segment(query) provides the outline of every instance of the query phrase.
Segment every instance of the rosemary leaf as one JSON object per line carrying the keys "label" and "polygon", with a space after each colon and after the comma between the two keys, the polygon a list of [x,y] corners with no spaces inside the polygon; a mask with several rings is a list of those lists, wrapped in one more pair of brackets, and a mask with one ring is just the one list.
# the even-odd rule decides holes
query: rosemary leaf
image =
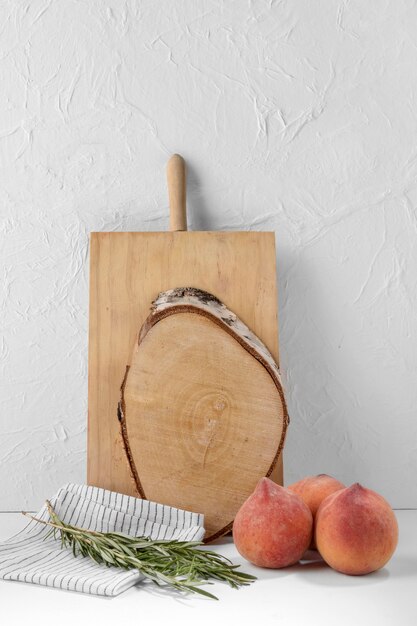
{"label": "rosemary leaf", "polygon": [[210,550],[200,550],[201,541],[153,540],[148,537],[131,537],[118,532],[105,533],[81,528],[64,523],[55,512],[50,502],[46,501],[51,521],[40,520],[26,513],[23,514],[51,527],[46,537],[52,536],[60,541],[62,548],[71,549],[75,557],[79,555],[90,558],[97,563],[126,570],[137,569],[148,579],[161,586],[169,586],[183,592],[196,593],[217,600],[218,598],[201,587],[213,580],[222,581],[237,589],[256,580],[255,576],[238,571],[239,565],[233,565],[229,559]]}

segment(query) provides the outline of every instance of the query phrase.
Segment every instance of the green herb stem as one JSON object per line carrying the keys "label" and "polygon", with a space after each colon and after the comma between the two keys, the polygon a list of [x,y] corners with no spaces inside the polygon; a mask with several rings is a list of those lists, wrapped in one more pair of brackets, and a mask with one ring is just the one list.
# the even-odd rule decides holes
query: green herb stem
{"label": "green herb stem", "polygon": [[199,549],[203,544],[197,541],[153,540],[146,536],[133,537],[117,532],[104,533],[81,528],[64,523],[55,512],[50,502],[46,501],[51,521],[41,520],[23,511],[23,514],[43,524],[51,527],[45,538],[51,536],[60,539],[62,548],[71,549],[75,556],[89,557],[97,563],[126,570],[137,569],[147,578],[159,585],[172,587],[180,591],[200,594],[213,599],[219,599],[201,587],[213,580],[223,581],[235,589],[250,584],[257,577],[238,571],[239,565],[233,565],[229,559],[213,551]]}

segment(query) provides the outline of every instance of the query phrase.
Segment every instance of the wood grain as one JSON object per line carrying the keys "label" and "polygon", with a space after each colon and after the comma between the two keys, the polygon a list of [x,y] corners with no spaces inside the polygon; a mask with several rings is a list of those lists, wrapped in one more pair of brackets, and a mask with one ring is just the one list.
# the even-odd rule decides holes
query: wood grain
{"label": "wood grain", "polygon": [[[116,416],[121,382],[130,359],[138,329],[147,317],[150,304],[160,292],[179,286],[196,286],[218,296],[265,344],[278,362],[277,301],[275,262],[275,242],[273,233],[241,232],[214,232],[127,233],[92,233],[90,251],[90,289],[88,483],[124,493],[136,495],[125,459]],[[282,484],[282,462],[272,477]]]}
{"label": "wood grain", "polygon": [[235,314],[209,293],[193,288],[177,288],[159,295],[140,331],[122,387],[118,414],[123,442],[134,485],[142,497],[183,509],[200,511],[205,517],[205,541],[210,541],[230,530],[237,511],[253,491],[260,478],[271,474],[283,445],[288,419],[279,370],[267,348]]}
{"label": "wood grain", "polygon": [[184,159],[181,155],[175,154],[168,160],[166,169],[170,208],[170,231],[187,231],[186,198],[186,168]]}

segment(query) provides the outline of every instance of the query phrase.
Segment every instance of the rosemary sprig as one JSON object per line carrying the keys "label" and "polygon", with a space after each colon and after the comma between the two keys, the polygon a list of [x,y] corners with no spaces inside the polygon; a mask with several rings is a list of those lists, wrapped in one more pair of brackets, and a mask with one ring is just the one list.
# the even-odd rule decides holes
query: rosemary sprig
{"label": "rosemary sprig", "polygon": [[232,564],[229,559],[212,551],[197,549],[203,543],[198,541],[154,540],[147,537],[132,537],[116,532],[105,533],[81,528],[64,523],[56,514],[50,502],[46,501],[51,521],[41,520],[25,512],[23,514],[41,523],[51,527],[46,537],[53,536],[60,539],[62,548],[70,548],[75,556],[89,557],[97,563],[128,570],[137,569],[147,578],[157,584],[170,586],[180,591],[197,593],[213,599],[219,598],[199,587],[213,580],[224,581],[234,588],[250,584],[257,577],[236,570],[240,567]]}

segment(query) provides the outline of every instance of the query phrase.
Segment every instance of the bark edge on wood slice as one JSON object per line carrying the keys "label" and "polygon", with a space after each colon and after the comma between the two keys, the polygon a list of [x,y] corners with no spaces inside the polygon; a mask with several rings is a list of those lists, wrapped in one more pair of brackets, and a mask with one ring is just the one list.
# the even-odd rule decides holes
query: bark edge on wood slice
{"label": "bark edge on wood slice", "polygon": [[[253,490],[258,479],[271,474],[283,448],[289,419],[278,366],[267,348],[253,332],[214,295],[194,287],[181,287],[162,292],[152,303],[150,313],[139,331],[131,362],[126,368],[117,411],[124,451],[136,492],[140,497],[205,514],[206,542],[211,541],[231,530],[235,513]],[[236,385],[242,381],[245,386],[241,398]],[[217,467],[225,464],[223,475],[216,476]],[[159,382],[158,373],[163,377],[165,371],[167,378]],[[203,368],[198,365],[202,357],[204,361]],[[239,367],[232,368],[237,358]]]}

